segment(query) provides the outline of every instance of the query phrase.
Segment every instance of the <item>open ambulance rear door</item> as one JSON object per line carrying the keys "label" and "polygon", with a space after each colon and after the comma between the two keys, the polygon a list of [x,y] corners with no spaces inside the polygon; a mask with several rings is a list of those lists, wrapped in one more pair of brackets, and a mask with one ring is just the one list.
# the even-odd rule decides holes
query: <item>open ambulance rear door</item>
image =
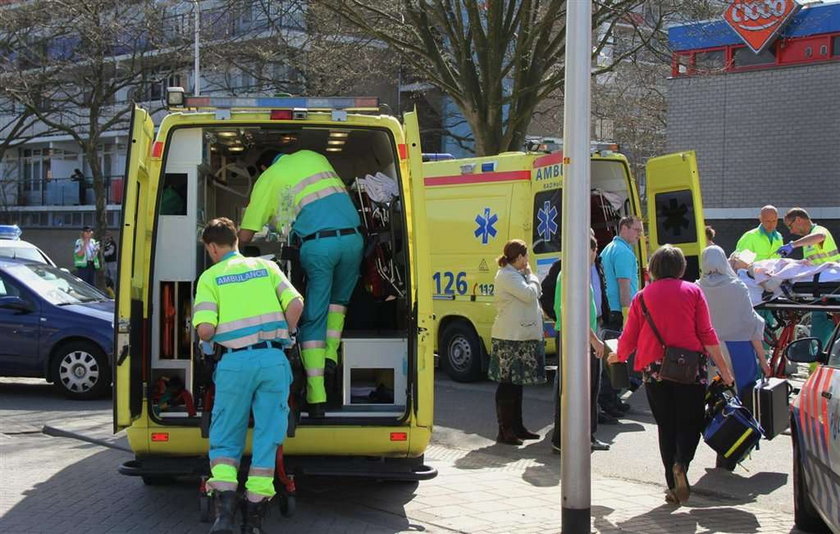
{"label": "open ambulance rear door", "polygon": [[693,281],[699,278],[699,256],[706,244],[705,225],[695,151],[687,151],[648,159],[646,170],[646,183],[645,194],[647,201],[649,244],[651,253],[664,244],[669,244],[679,247],[686,256],[687,268],[683,279]]}
{"label": "open ambulance rear door", "polygon": [[415,387],[411,394],[418,426],[431,427],[433,422],[433,408],[434,372],[421,372],[426,369],[432,370],[434,366],[434,341],[435,337],[431,282],[431,269],[430,238],[427,227],[426,206],[419,123],[416,110],[404,114],[403,121],[406,150],[400,150],[402,161],[402,174],[409,177],[410,183],[412,213],[408,214],[413,231],[411,235],[415,246],[409,248],[413,255],[411,272],[412,278],[411,285],[414,291],[413,313],[417,328],[417,363],[409,372],[414,374],[417,379],[410,381]]}
{"label": "open ambulance rear door", "polygon": [[126,157],[125,192],[120,235],[115,327],[116,332],[113,391],[114,432],[127,427],[141,415],[143,399],[143,370],[144,352],[147,341],[147,300],[145,293],[149,264],[148,258],[151,230],[148,205],[155,197],[150,192],[150,171],[151,151],[154,139],[154,127],[150,114],[135,105],[129,129],[131,136]]}

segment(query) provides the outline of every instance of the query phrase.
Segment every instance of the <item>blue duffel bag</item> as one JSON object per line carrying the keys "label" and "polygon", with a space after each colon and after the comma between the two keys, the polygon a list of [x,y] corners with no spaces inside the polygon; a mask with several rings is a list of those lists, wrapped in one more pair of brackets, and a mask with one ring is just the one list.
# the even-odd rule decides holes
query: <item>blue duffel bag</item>
{"label": "blue duffel bag", "polygon": [[703,435],[704,440],[709,446],[733,465],[739,462],[755,448],[758,448],[758,444],[763,434],[763,430],[750,411],[742,405],[741,401],[736,396],[721,392],[719,402],[708,403],[707,414],[707,422]]}

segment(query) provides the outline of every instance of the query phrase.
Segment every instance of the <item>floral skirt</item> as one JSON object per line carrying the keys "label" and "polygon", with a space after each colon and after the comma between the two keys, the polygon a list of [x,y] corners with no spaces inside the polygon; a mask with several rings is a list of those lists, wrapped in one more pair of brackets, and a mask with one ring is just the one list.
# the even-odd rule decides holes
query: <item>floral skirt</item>
{"label": "floral skirt", "polygon": [[494,381],[502,383],[510,383],[518,385],[529,385],[546,383],[545,366],[545,348],[543,340],[527,340],[523,341],[507,340],[492,338],[492,343],[488,373],[488,378]]}

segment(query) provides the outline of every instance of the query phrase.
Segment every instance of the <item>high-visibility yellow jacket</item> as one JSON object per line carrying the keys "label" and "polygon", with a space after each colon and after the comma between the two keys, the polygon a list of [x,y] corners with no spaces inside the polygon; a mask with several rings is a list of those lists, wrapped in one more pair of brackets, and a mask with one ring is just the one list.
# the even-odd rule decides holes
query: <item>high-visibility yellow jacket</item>
{"label": "high-visibility yellow jacket", "polygon": [[814,224],[811,229],[808,235],[819,233],[825,235],[825,239],[820,243],[803,247],[803,258],[810,261],[813,264],[820,264],[828,262],[840,262],[840,253],[833,237],[829,230],[824,227]]}
{"label": "high-visibility yellow jacket", "polygon": [[275,263],[258,258],[247,258],[236,252],[231,252],[203,273],[199,278],[193,311],[193,324],[196,328],[201,322],[213,325],[216,329],[213,341],[229,348],[240,348],[263,341],[275,341],[286,344],[290,341],[289,329],[283,312],[291,301],[301,296]]}
{"label": "high-visibility yellow jacket", "polygon": [[[87,267],[88,260],[83,239],[77,239],[74,248],[74,266],[77,268],[82,268]],[[93,252],[93,256],[89,259],[94,262],[94,269],[100,269],[99,250],[99,244],[95,239],[90,239],[90,247]]]}
{"label": "high-visibility yellow jacket", "polygon": [[241,225],[243,229],[258,231],[266,224],[270,224],[280,231],[284,231],[287,225],[292,224],[292,231],[302,238],[322,230],[352,228],[357,228],[360,224],[359,216],[347,192],[344,183],[324,156],[307,149],[283,156],[261,174],[254,186]]}
{"label": "high-visibility yellow jacket", "polygon": [[770,237],[760,226],[744,233],[737,243],[735,250],[737,252],[748,250],[756,254],[755,260],[777,259],[781,256],[775,252],[777,249],[785,244],[780,233],[775,230]]}

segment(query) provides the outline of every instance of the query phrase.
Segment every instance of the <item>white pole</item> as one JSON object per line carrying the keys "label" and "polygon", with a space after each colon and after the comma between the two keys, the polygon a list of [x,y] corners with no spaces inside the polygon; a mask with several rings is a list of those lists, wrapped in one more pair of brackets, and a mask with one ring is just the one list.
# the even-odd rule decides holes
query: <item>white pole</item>
{"label": "white pole", "polygon": [[199,96],[200,94],[200,9],[198,0],[194,0],[194,79],[194,95]]}
{"label": "white pole", "polygon": [[562,477],[561,488],[562,510],[562,531],[566,534],[588,534],[591,530],[590,411],[589,407],[590,361],[588,341],[590,268],[588,259],[590,236],[590,74],[592,42],[591,15],[591,0],[567,1],[566,27],[567,31],[563,144],[564,158],[562,260],[562,376],[561,423]]}

